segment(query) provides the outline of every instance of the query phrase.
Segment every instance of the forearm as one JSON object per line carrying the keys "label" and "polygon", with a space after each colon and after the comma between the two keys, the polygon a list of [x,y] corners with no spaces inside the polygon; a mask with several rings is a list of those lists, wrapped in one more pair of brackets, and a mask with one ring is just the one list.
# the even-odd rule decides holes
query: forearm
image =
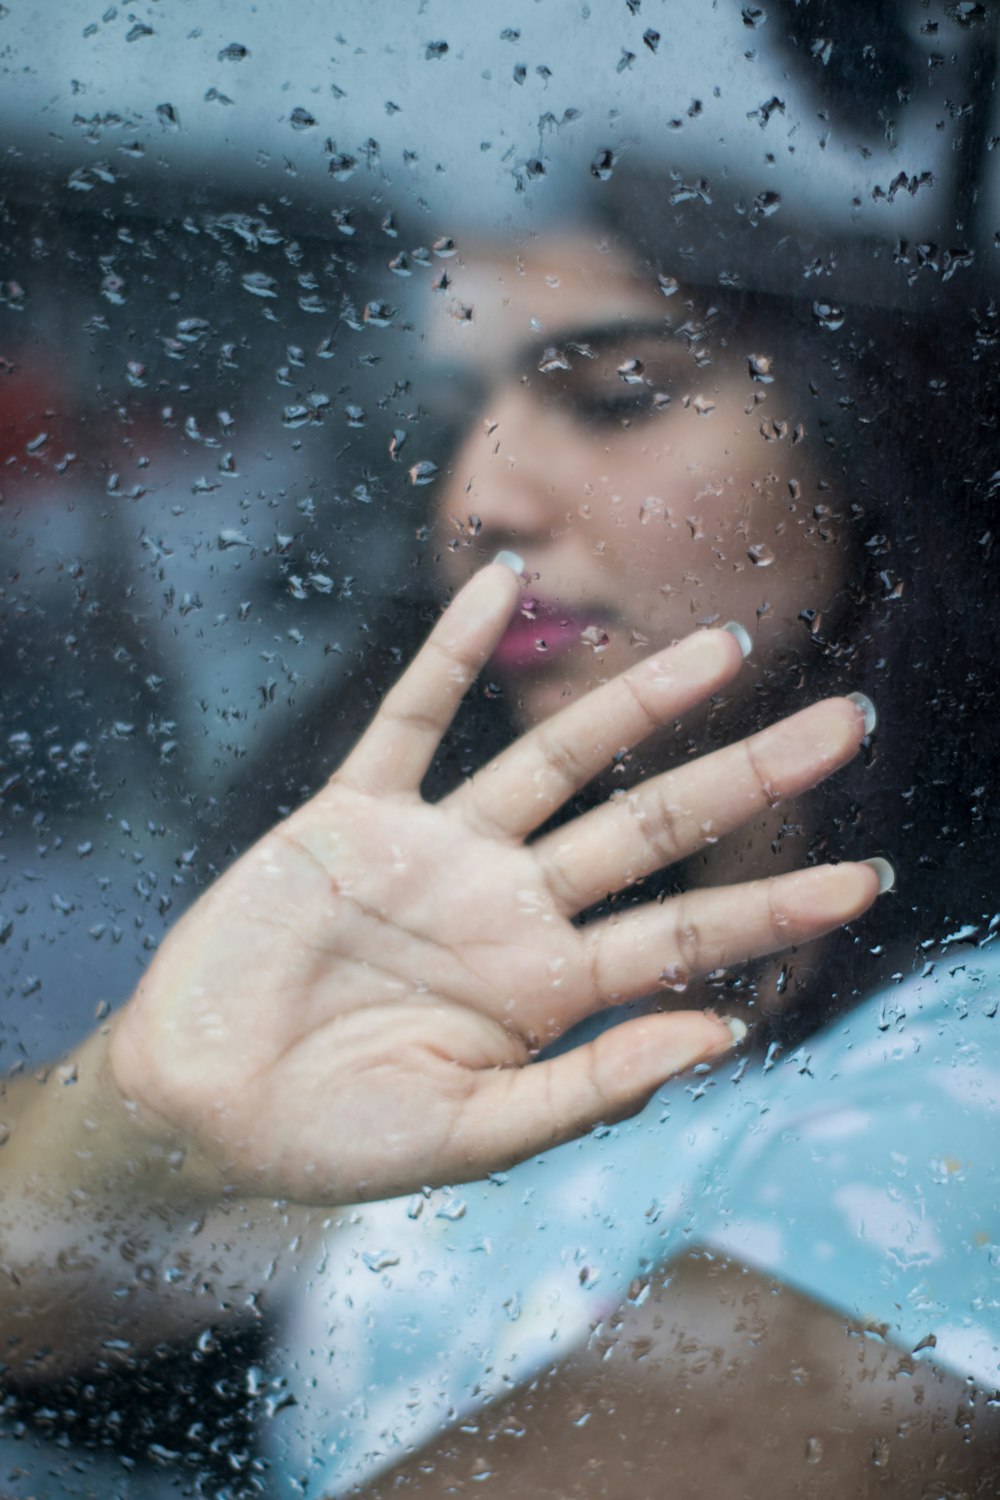
{"label": "forearm", "polygon": [[253,1314],[291,1268],[308,1215],[304,1209],[283,1210],[265,1202],[244,1203],[228,1193],[221,1178],[216,1182],[182,1141],[151,1128],[116,1090],[108,1066],[106,1027],[63,1062],[42,1074],[9,1079],[0,1098],[0,1119],[7,1137],[0,1153],[0,1361],[27,1378],[89,1367],[121,1350],[187,1335],[223,1318]]}

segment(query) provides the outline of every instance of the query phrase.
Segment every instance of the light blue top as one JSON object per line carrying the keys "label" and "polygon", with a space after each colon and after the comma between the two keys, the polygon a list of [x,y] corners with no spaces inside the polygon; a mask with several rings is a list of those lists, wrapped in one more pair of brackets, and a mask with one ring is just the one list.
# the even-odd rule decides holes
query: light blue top
{"label": "light blue top", "polygon": [[277,1469],[308,1478],[307,1495],[340,1494],[400,1460],[450,1422],[527,1379],[576,1347],[624,1299],[635,1280],[696,1244],[724,1252],[881,1331],[884,1337],[992,1388],[1000,1386],[1000,952],[992,930],[981,947],[947,945],[921,977],[888,988],[784,1058],[739,1060],[664,1087],[637,1118],[541,1156],[486,1183],[365,1207],[331,1235],[329,1253],[288,1314],[285,1375],[296,1400],[270,1422],[267,1442]]}

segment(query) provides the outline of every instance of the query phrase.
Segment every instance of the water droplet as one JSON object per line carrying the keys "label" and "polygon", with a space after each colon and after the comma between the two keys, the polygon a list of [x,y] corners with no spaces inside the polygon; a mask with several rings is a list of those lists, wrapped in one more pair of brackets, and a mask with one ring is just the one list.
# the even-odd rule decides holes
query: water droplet
{"label": "water droplet", "polygon": [[250,540],[243,532],[232,529],[227,529],[219,532],[217,542],[218,550],[226,550],[236,547],[250,547],[252,544]]}
{"label": "water droplet", "polygon": [[433,482],[439,472],[438,465],[427,459],[416,462],[408,471],[411,484],[423,486]]}
{"label": "water droplet", "polygon": [[712,202],[710,184],[703,178],[693,182],[678,181],[676,186],[671,191],[667,201],[672,205],[678,205],[693,201],[700,201],[710,206]]}
{"label": "water droplet", "polygon": [[562,350],[554,347],[549,347],[545,351],[538,365],[539,372],[550,373],[557,371],[566,371],[572,368],[570,361]]}
{"label": "water droplet", "polygon": [[244,60],[249,56],[249,51],[247,47],[242,44],[236,42],[232,42],[221,49],[218,54],[218,61],[229,61],[236,62]]}
{"label": "water droplet", "polygon": [[290,120],[291,127],[298,131],[304,131],[315,127],[317,123],[316,119],[308,110],[298,105],[291,111]]}
{"label": "water droplet", "polygon": [[463,1218],[467,1211],[467,1206],[464,1200],[457,1198],[449,1197],[438,1209],[435,1214],[436,1218],[452,1221],[457,1221]]}
{"label": "water droplet", "polygon": [[590,170],[592,175],[600,180],[605,181],[609,180],[612,175],[616,161],[615,153],[610,148],[602,148],[595,156],[591,164]]}
{"label": "water droplet", "polygon": [[644,365],[640,359],[633,358],[625,361],[617,367],[617,372],[624,383],[629,384],[643,384]]}
{"label": "water droplet", "polygon": [[596,625],[588,625],[580,634],[581,643],[591,648],[598,656],[606,650],[610,642],[610,638],[604,629]]}
{"label": "water droplet", "polygon": [[660,987],[676,993],[684,993],[688,986],[690,977],[680,964],[669,964],[661,972],[658,982]]}
{"label": "water droplet", "polygon": [[658,274],[657,279],[662,294],[666,297],[671,297],[679,290],[679,283],[676,278],[668,275]]}
{"label": "water droplet", "polygon": [[749,5],[743,7],[741,14],[744,26],[751,29],[757,29],[765,23],[767,18],[766,11],[758,6]]}
{"label": "water droplet", "polygon": [[[338,181],[342,182],[349,179],[357,166],[357,159],[348,153],[341,153],[335,152],[331,155],[328,167],[329,173]],[[345,226],[342,221],[341,228]]]}
{"label": "water droplet", "polygon": [[156,114],[163,128],[172,132],[177,132],[180,128],[180,122],[178,113],[172,104],[166,102],[156,106]]}
{"label": "water droplet", "polygon": [[879,1437],[874,1441],[872,1449],[872,1466],[883,1468],[888,1467],[890,1456],[890,1445],[887,1439],[883,1437]]}
{"label": "water droplet", "polygon": [[753,564],[759,567],[767,567],[775,561],[775,555],[772,549],[764,543],[751,545],[747,550],[747,554]]}
{"label": "water droplet", "polygon": [[842,307],[823,301],[817,300],[812,303],[812,314],[818,325],[830,331],[836,331],[842,326],[845,319],[845,311]]}
{"label": "water droplet", "polygon": [[772,361],[770,356],[758,354],[747,355],[749,373],[752,380],[766,384],[773,382]]}
{"label": "water droplet", "polygon": [[773,215],[779,208],[782,200],[779,193],[769,190],[758,193],[754,199],[754,218],[759,217],[767,218]]}
{"label": "water droplet", "polygon": [[950,4],[946,6],[946,14],[960,26],[969,27],[979,24],[986,19],[987,12],[984,6],[971,0],[959,0],[959,3]]}
{"label": "water droplet", "polygon": [[[636,1277],[630,1282],[627,1293],[627,1299],[633,1306],[640,1306],[648,1299],[651,1289],[651,1278],[647,1275],[641,1275]],[[660,1216],[659,1204],[653,1203],[647,1211],[645,1217],[649,1223],[655,1223]]]}
{"label": "water droplet", "polygon": [[242,284],[245,290],[254,295],[265,298],[273,298],[277,296],[277,284],[274,278],[263,272],[256,271],[245,273],[242,278]]}
{"label": "water droplet", "polygon": [[371,1270],[376,1273],[399,1264],[401,1255],[391,1249],[384,1249],[379,1251],[364,1252],[362,1258],[366,1266]]}
{"label": "water droplet", "polygon": [[821,1439],[817,1437],[809,1437],[806,1443],[805,1456],[807,1464],[816,1465],[822,1461],[823,1455],[823,1444]]}

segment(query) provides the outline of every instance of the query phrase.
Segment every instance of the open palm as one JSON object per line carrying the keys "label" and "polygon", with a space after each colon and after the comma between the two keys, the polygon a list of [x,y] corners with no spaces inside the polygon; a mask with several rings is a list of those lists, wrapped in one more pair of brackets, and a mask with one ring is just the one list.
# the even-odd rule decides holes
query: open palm
{"label": "open palm", "polygon": [[722,687],[740,668],[740,646],[725,630],[705,631],[647,659],[529,733],[447,798],[432,806],[421,799],[419,786],[456,707],[505,628],[519,591],[514,572],[500,563],[483,569],[457,596],[349,759],[321,792],[252,848],[178,924],[112,1034],[113,1080],[147,1126],[184,1145],[209,1189],[223,1181],[246,1193],[324,1204],[387,1196],[420,1186],[475,1177],[635,1108],[669,1075],[722,1053],[733,1039],[725,1023],[708,1012],[677,1012],[634,1019],[567,1053],[527,1066],[537,1048],[601,1006],[651,993],[665,974],[672,983],[818,935],[864,910],[878,892],[878,877],[866,864],[827,866],[739,886],[699,891],[579,928],[571,918],[604,896],[738,826],[779,798],[810,786],[855,754],[864,732],[863,714],[849,699],[829,699],[739,744],[657,777],[527,845],[524,840],[614,756]]}

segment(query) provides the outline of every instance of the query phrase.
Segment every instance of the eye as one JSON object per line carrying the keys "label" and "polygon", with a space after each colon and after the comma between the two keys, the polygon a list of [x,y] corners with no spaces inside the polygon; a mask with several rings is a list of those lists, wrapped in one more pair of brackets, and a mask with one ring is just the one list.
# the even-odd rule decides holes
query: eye
{"label": "eye", "polygon": [[587,425],[631,422],[652,412],[654,393],[640,384],[629,388],[616,387],[585,387],[574,392],[569,403],[574,417]]}
{"label": "eye", "polygon": [[578,420],[589,424],[633,422],[656,415],[669,407],[675,394],[675,380],[673,372],[667,369],[662,361],[650,362],[633,357],[623,360],[618,358],[599,374],[595,372],[591,378],[579,378],[565,388],[565,399]]}
{"label": "eye", "polygon": [[667,348],[660,341],[597,349],[586,343],[569,341],[558,347],[546,347],[536,365],[544,378],[539,388],[547,404],[556,406],[584,428],[630,426],[662,412],[671,405],[677,381],[688,368],[685,351]]}

